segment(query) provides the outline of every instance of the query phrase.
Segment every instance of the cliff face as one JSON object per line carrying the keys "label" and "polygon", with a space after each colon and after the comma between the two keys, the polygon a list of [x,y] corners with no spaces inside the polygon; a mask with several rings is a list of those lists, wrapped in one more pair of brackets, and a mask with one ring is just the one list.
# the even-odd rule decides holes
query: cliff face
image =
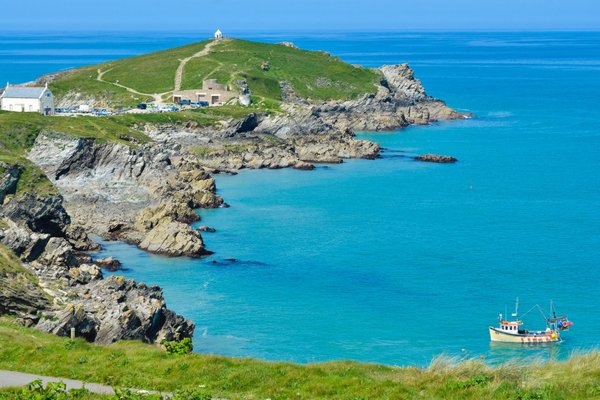
{"label": "cliff face", "polygon": [[[23,324],[60,335],[69,335],[71,328],[75,328],[77,335],[103,344],[123,339],[134,339],[156,344],[163,339],[173,340],[192,336],[194,327],[193,323],[167,309],[160,287],[151,287],[118,277],[104,279],[99,266],[80,262],[79,251],[93,249],[94,245],[83,231],[71,226],[69,216],[63,207],[61,196],[41,197],[29,193],[6,196],[0,210],[0,313],[15,315]],[[6,179],[13,179],[12,175],[3,178],[0,184],[6,186]]]}
{"label": "cliff face", "polygon": [[[206,254],[201,236],[187,225],[199,218],[192,209],[204,207],[218,207],[223,203],[221,198],[215,195],[214,181],[193,158],[183,156],[176,150],[166,146],[148,145],[135,148],[113,143],[100,144],[92,140],[67,136],[55,133],[41,133],[29,154],[29,159],[40,167],[59,189],[65,199],[65,206],[76,223],[87,231],[136,244],[153,252],[175,256],[183,255],[197,257]],[[137,222],[142,212],[144,221]]]}

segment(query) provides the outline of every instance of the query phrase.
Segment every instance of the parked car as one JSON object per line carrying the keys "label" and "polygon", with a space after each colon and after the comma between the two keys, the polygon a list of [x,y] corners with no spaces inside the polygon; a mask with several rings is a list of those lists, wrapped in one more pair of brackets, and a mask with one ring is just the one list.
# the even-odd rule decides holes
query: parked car
{"label": "parked car", "polygon": [[145,103],[141,103],[137,105],[137,108],[141,110],[146,110],[147,108],[147,104]]}
{"label": "parked car", "polygon": [[181,106],[188,105],[192,104],[191,103],[191,101],[187,99],[183,99],[181,100],[180,100],[178,104]]}
{"label": "parked car", "polygon": [[199,102],[196,102],[190,103],[190,106],[193,108],[199,108],[208,107],[210,103],[203,101]]}
{"label": "parked car", "polygon": [[94,115],[99,116],[109,116],[110,114],[108,110],[104,109],[99,109],[101,110],[94,110]]}

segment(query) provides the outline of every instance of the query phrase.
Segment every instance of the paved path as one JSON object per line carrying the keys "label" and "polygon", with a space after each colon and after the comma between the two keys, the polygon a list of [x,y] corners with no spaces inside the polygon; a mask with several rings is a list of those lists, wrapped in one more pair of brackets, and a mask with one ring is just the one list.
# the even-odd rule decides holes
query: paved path
{"label": "paved path", "polygon": [[189,57],[180,60],[180,63],[176,73],[175,80],[174,91],[178,91],[181,90],[182,81],[184,70],[186,65],[191,59],[205,56],[209,53],[211,48],[219,42],[218,40],[213,40],[206,45],[202,50],[195,54]]}
{"label": "paved path", "polygon": [[[61,382],[65,383],[68,390],[85,388],[94,393],[105,395],[114,395],[115,393],[112,387],[104,385],[92,383],[84,383],[83,381],[61,378],[50,377],[11,371],[0,370],[0,388],[19,387],[25,386],[36,380],[40,380],[45,384],[52,382]],[[155,394],[159,392],[148,391],[147,393]],[[132,390],[140,393],[140,390],[134,389]],[[166,397],[170,397],[170,394],[165,394]]]}

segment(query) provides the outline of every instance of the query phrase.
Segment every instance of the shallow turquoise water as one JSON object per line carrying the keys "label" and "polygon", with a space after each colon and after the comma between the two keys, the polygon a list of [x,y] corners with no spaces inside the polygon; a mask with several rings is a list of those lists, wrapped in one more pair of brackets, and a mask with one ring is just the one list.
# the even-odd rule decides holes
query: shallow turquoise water
{"label": "shallow turquoise water", "polygon": [[[423,365],[441,353],[500,361],[513,357],[566,357],[574,351],[593,349],[600,341],[600,320],[597,316],[600,249],[600,115],[596,101],[600,92],[600,34],[503,34],[366,34],[292,37],[302,47],[328,50],[351,62],[372,66],[409,61],[431,94],[459,109],[474,112],[478,119],[410,128],[400,132],[360,134],[388,149],[378,161],[352,160],[340,165],[319,167],[316,171],[244,171],[237,176],[218,176],[219,191],[232,208],[201,211],[202,223],[216,228],[218,233],[204,235],[208,247],[217,254],[205,260],[172,259],[149,255],[121,243],[106,243],[106,252],[123,260],[127,276],[163,287],[169,306],[197,322],[195,349],[201,352],[303,362],[340,359]],[[491,346],[486,328],[519,296],[523,312],[538,302],[545,307],[552,298],[559,312],[568,313],[575,325],[563,344],[546,347]],[[430,152],[452,155],[460,160],[455,166],[417,163],[410,156]],[[540,314],[530,313],[525,319],[532,327],[541,326]],[[281,37],[263,37],[278,42]]]}

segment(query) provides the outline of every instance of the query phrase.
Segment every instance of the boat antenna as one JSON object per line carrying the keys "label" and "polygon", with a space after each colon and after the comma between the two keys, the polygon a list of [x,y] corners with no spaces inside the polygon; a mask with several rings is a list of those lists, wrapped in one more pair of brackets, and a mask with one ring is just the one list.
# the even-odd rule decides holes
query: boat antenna
{"label": "boat antenna", "polygon": [[519,299],[517,296],[516,300],[515,311],[515,315],[517,322],[518,320],[518,309],[519,303]]}
{"label": "boat antenna", "polygon": [[550,303],[551,313],[553,316],[553,318],[556,318],[556,313],[553,306],[553,300],[551,300]]}

